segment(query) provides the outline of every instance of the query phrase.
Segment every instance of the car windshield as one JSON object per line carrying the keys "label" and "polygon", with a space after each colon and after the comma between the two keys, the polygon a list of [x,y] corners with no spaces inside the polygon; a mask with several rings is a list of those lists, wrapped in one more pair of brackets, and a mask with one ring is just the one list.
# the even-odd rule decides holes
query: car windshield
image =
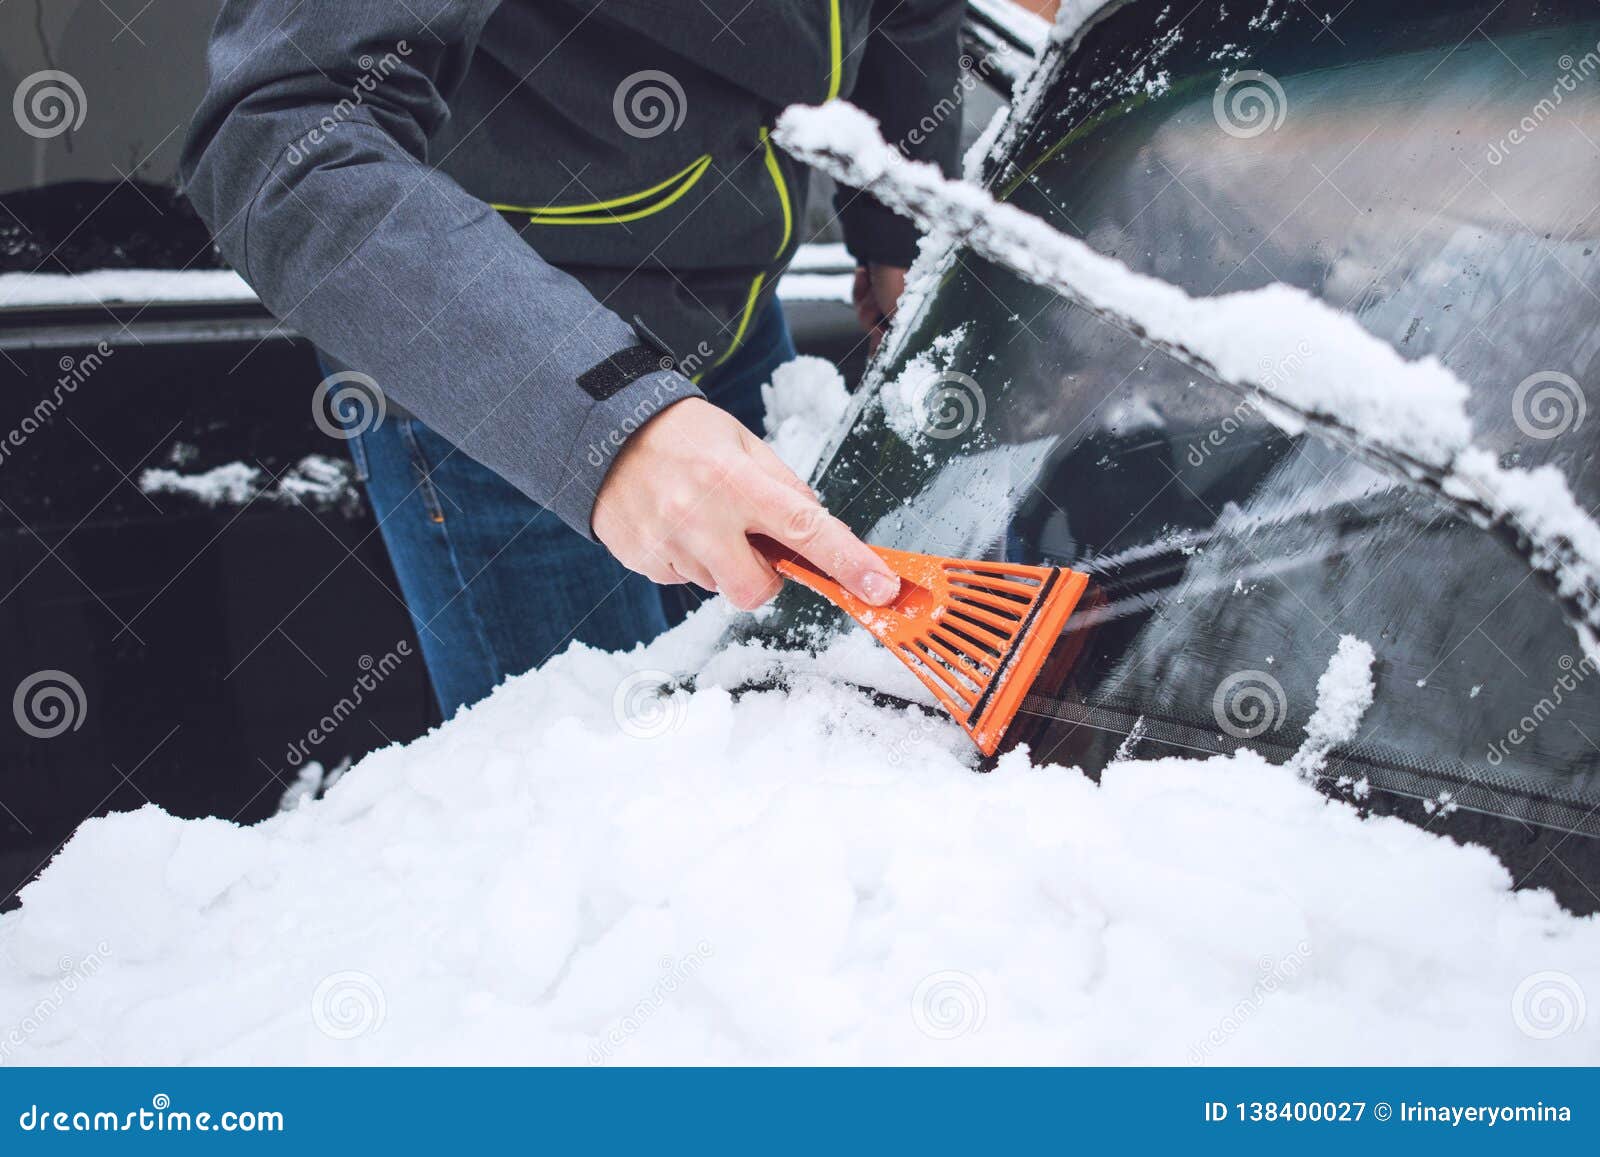
{"label": "car windshield", "polygon": [[[1547,584],[1507,542],[1347,447],[1281,428],[1248,402],[1008,271],[959,248],[866,388],[867,397],[815,481],[825,504],[876,544],[941,554],[1071,566],[1091,573],[1093,598],[1075,617],[1076,661],[1037,684],[1018,725],[1039,757],[1097,767],[1119,752],[1222,752],[1247,744],[1280,761],[1299,746],[1327,660],[1346,633],[1374,646],[1377,695],[1356,739],[1328,764],[1329,779],[1559,830],[1600,834],[1600,678]],[[983,178],[994,193],[1132,267],[1204,296],[1288,282],[1349,313],[1409,358],[1436,356],[1471,387],[1475,439],[1518,466],[1555,465],[1586,509],[1600,505],[1599,422],[1585,420],[1581,383],[1600,344],[1596,190],[1600,184],[1600,23],[1589,4],[1511,0],[1484,17],[1481,4],[1354,1],[1333,28],[1301,4],[1264,0],[1189,11],[1157,1],[1113,4],[1052,67],[1036,113]],[[768,632],[839,621],[813,596],[788,590]],[[1259,367],[1266,384],[1293,365]]]}

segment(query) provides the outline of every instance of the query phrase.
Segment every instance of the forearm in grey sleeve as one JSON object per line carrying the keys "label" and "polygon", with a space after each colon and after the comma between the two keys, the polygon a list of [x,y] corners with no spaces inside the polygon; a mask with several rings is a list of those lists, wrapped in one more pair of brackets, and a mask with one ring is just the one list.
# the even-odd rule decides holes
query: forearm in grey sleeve
{"label": "forearm in grey sleeve", "polygon": [[[873,30],[867,42],[851,101],[879,120],[883,136],[913,159],[933,161],[948,175],[955,172],[960,144],[962,85],[959,67],[959,33],[963,4],[958,0],[879,0],[873,11]],[[916,254],[919,232],[914,224],[856,190],[840,187],[835,198],[848,249],[858,262],[907,267]]]}
{"label": "forearm in grey sleeve", "polygon": [[497,0],[340,0],[339,4],[282,0],[225,0],[208,53],[209,89],[192,125],[184,156],[186,192],[230,261],[276,316],[343,363],[374,378],[384,393],[588,537],[595,494],[624,439],[657,412],[699,391],[640,348],[633,330],[570,277],[547,264],[499,215],[428,164],[427,140],[447,114],[447,98]]}

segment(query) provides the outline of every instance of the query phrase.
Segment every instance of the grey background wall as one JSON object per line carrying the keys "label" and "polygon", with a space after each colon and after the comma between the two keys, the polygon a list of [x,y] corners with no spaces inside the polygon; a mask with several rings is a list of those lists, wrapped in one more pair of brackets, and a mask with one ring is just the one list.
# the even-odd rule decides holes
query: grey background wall
{"label": "grey background wall", "polygon": [[[204,88],[204,46],[219,4],[216,0],[6,0],[0,4],[0,92],[7,108],[0,120],[0,193],[37,185],[80,179],[117,180],[120,174],[165,184],[174,180],[184,127]],[[35,139],[18,129],[10,107],[20,84],[37,72],[49,69],[68,72],[81,84],[86,102],[80,127],[48,140]]]}

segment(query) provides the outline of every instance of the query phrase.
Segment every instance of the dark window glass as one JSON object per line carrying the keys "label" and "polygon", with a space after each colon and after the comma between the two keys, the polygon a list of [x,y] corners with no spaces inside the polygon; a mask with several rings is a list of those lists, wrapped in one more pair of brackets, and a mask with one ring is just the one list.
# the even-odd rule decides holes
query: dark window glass
{"label": "dark window glass", "polygon": [[[1342,633],[1368,640],[1378,655],[1376,703],[1328,770],[1416,800],[1449,791],[1456,806],[1561,831],[1600,832],[1600,677],[1542,578],[1505,542],[1366,459],[1309,434],[1288,435],[1245,402],[997,266],[959,251],[821,476],[823,501],[875,543],[938,553],[1064,564],[1092,572],[1097,601],[1075,618],[1077,661],[1037,687],[1022,727],[1041,756],[1098,766],[1135,732],[1149,750],[1225,751],[1247,744],[1281,760],[1300,744],[1320,676]],[[1409,357],[1438,356],[1472,388],[1477,441],[1521,465],[1555,464],[1587,508],[1600,504],[1595,468],[1600,413],[1576,423],[1594,368],[1600,316],[1600,23],[1591,4],[1513,0],[1499,6],[1355,0],[1327,25],[1304,4],[1255,0],[1225,6],[1114,5],[1056,71],[1033,126],[986,178],[994,192],[1131,266],[1203,296],[1289,282],[1350,313]],[[789,591],[773,631],[833,618],[807,594]],[[943,406],[919,413],[896,400],[942,372]],[[1235,699],[1248,686],[1262,688],[1254,718]]]}

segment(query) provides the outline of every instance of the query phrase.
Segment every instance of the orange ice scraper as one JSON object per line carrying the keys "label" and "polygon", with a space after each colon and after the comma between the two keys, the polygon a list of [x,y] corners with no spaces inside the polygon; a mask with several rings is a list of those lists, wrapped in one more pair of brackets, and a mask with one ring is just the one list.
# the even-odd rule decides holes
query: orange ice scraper
{"label": "orange ice scraper", "polygon": [[861,601],[801,557],[767,540],[760,546],[779,573],[809,587],[848,613],[901,659],[988,756],[994,754],[1087,585],[1088,575],[1063,568],[957,559],[872,547],[902,580],[899,596],[888,606],[876,607]]}

